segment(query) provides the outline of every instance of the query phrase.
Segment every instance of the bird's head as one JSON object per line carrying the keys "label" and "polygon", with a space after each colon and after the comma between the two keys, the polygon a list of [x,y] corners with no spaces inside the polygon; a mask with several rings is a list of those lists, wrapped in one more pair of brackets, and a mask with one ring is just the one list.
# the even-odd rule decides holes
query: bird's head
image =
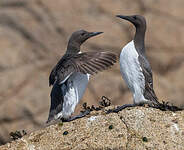
{"label": "bird's head", "polygon": [[118,17],[122,19],[124,19],[132,23],[136,28],[141,27],[142,28],[146,28],[146,21],[144,17],[140,15],[134,15],[128,16],[120,15],[115,16]]}
{"label": "bird's head", "polygon": [[71,35],[70,40],[72,42],[77,43],[81,45],[83,43],[88,39],[92,37],[96,36],[103,33],[104,32],[90,32],[83,30],[79,30],[75,32]]}

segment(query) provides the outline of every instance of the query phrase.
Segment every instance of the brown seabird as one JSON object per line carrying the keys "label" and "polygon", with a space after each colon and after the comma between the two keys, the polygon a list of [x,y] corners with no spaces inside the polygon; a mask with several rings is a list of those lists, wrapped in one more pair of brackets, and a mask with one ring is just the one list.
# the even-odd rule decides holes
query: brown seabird
{"label": "brown seabird", "polygon": [[88,109],[83,113],[76,116],[70,117],[74,111],[77,104],[78,104],[84,93],[88,83],[90,75],[97,73],[106,69],[113,65],[116,61],[116,55],[111,52],[81,52],[80,47],[86,40],[94,36],[95,36],[100,34],[104,32],[88,32],[84,30],[80,30],[73,33],[70,38],[68,44],[66,52],[62,58],[59,61],[52,70],[50,74],[49,81],[49,85],[53,85],[50,96],[51,96],[51,103],[49,115],[47,123],[53,120],[71,121],[75,119],[80,118],[90,113]]}

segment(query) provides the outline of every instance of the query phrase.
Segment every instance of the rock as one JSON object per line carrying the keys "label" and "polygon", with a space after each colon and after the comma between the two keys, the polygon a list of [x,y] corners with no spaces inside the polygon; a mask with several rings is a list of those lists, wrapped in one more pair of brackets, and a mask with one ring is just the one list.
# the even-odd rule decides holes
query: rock
{"label": "rock", "polygon": [[[161,111],[157,109],[152,108],[140,107],[136,107],[132,108],[127,108],[118,113],[106,114],[104,110],[102,111],[94,111],[88,116],[84,118],[70,122],[64,123],[58,123],[54,125],[49,126],[40,130],[36,131],[17,140],[9,143],[0,147],[1,150],[26,149],[41,149],[47,150],[54,149],[77,149],[75,150],[84,149],[118,149],[129,150],[142,149],[173,150],[179,150],[184,149],[184,111],[171,112],[169,111]],[[112,108],[112,106],[105,108],[106,110]]]}

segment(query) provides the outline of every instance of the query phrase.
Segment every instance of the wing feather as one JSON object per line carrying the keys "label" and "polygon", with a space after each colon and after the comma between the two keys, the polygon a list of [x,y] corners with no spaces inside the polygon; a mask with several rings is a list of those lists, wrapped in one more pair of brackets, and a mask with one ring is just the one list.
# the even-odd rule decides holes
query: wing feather
{"label": "wing feather", "polygon": [[145,79],[145,87],[144,94],[145,98],[154,102],[158,103],[158,99],[154,91],[153,86],[153,81],[151,68],[149,63],[143,56],[139,56],[139,61],[141,65],[142,71],[144,75]]}
{"label": "wing feather", "polygon": [[88,74],[87,73],[92,75],[95,73],[97,73],[106,69],[113,65],[115,62],[116,64],[116,56],[114,53],[110,52],[84,52],[86,53],[74,54],[65,54],[53,69],[51,72],[49,79],[49,85],[53,85],[57,80],[58,83],[62,83],[63,80],[70,75],[75,72],[80,72],[84,74]]}

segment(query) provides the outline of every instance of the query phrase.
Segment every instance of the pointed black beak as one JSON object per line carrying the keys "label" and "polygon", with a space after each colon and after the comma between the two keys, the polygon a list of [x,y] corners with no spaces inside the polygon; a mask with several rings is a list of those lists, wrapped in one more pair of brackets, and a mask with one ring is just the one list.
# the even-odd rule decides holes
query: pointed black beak
{"label": "pointed black beak", "polygon": [[128,16],[120,15],[116,15],[116,17],[118,17],[122,19],[124,19],[133,23],[133,19],[132,16]]}
{"label": "pointed black beak", "polygon": [[102,32],[90,32],[89,35],[89,37],[97,36],[98,35],[104,33]]}

